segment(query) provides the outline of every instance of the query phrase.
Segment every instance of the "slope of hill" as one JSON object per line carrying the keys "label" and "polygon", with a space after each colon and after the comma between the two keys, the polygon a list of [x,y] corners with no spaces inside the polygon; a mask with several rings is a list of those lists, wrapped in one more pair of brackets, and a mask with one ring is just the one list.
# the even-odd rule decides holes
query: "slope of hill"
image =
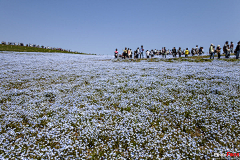
{"label": "slope of hill", "polygon": [[24,46],[12,45],[8,45],[0,44],[0,51],[8,51],[23,52],[49,52],[53,53],[54,52],[61,53],[65,53],[80,54],[86,54],[88,53],[76,52],[63,51],[59,50],[48,49],[42,48],[30,47]]}

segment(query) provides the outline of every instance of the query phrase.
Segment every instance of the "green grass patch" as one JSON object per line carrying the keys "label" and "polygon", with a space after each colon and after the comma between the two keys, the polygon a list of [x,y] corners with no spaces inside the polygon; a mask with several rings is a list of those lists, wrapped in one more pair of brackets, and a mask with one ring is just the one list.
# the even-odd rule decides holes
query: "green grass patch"
{"label": "green grass patch", "polygon": [[13,45],[6,45],[0,44],[0,51],[7,51],[22,52],[41,52],[56,53],[65,53],[80,54],[86,54],[88,53],[76,52],[71,52],[67,51],[55,50],[42,48],[32,47],[23,46]]}

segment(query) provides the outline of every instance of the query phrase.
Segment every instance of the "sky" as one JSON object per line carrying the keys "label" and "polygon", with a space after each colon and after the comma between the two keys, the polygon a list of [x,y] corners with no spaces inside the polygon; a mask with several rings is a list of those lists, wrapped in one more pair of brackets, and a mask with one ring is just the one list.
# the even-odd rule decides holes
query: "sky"
{"label": "sky", "polygon": [[206,53],[211,43],[223,46],[226,40],[233,41],[235,45],[240,39],[240,0],[203,0],[199,1],[191,0],[44,0],[40,1],[34,0],[0,0],[0,41],[13,42],[28,44],[34,44],[61,48],[79,52],[99,54],[113,54],[116,48],[121,52],[126,47],[135,50],[143,44],[145,50],[154,49],[160,49],[164,47],[171,50],[173,47],[192,48],[198,45],[204,47]]}

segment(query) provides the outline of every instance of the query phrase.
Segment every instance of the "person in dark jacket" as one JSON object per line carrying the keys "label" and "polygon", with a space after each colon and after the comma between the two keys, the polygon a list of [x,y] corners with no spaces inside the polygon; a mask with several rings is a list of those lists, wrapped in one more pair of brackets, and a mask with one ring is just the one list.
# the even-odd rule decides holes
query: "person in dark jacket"
{"label": "person in dark jacket", "polygon": [[240,51],[240,41],[239,41],[237,46],[236,47],[236,59],[240,58],[239,57]]}
{"label": "person in dark jacket", "polygon": [[179,51],[177,51],[179,55],[179,57],[181,57],[182,51],[180,46],[178,50]]}
{"label": "person in dark jacket", "polygon": [[223,51],[225,55],[225,58],[228,58],[227,47],[228,49],[228,41],[226,41],[223,47]]}
{"label": "person in dark jacket", "polygon": [[114,53],[115,58],[118,58],[118,50],[116,49]]}
{"label": "person in dark jacket", "polygon": [[234,46],[233,42],[231,42],[230,47],[230,54],[234,52],[233,51]]}
{"label": "person in dark jacket", "polygon": [[173,57],[176,57],[177,52],[176,54],[176,50],[175,46],[172,50],[172,53]]}
{"label": "person in dark jacket", "polygon": [[203,47],[200,47],[199,50],[199,55],[202,55],[203,53]]}
{"label": "person in dark jacket", "polygon": [[195,53],[195,49],[193,48],[192,47],[191,52],[191,53],[193,57]]}

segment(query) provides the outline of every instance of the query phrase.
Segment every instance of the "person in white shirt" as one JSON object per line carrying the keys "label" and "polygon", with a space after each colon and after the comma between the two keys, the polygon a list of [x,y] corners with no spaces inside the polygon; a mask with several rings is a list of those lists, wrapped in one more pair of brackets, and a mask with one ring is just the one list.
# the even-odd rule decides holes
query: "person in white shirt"
{"label": "person in white shirt", "polygon": [[153,48],[150,53],[152,59],[153,56],[154,58],[154,53]]}
{"label": "person in white shirt", "polygon": [[141,59],[141,53],[139,47],[137,48],[137,52],[138,58],[140,56]]}
{"label": "person in white shirt", "polygon": [[146,57],[149,58],[150,53],[147,49],[146,53]]}
{"label": "person in white shirt", "polygon": [[154,51],[154,55],[156,55],[157,54],[157,50],[155,49]]}

